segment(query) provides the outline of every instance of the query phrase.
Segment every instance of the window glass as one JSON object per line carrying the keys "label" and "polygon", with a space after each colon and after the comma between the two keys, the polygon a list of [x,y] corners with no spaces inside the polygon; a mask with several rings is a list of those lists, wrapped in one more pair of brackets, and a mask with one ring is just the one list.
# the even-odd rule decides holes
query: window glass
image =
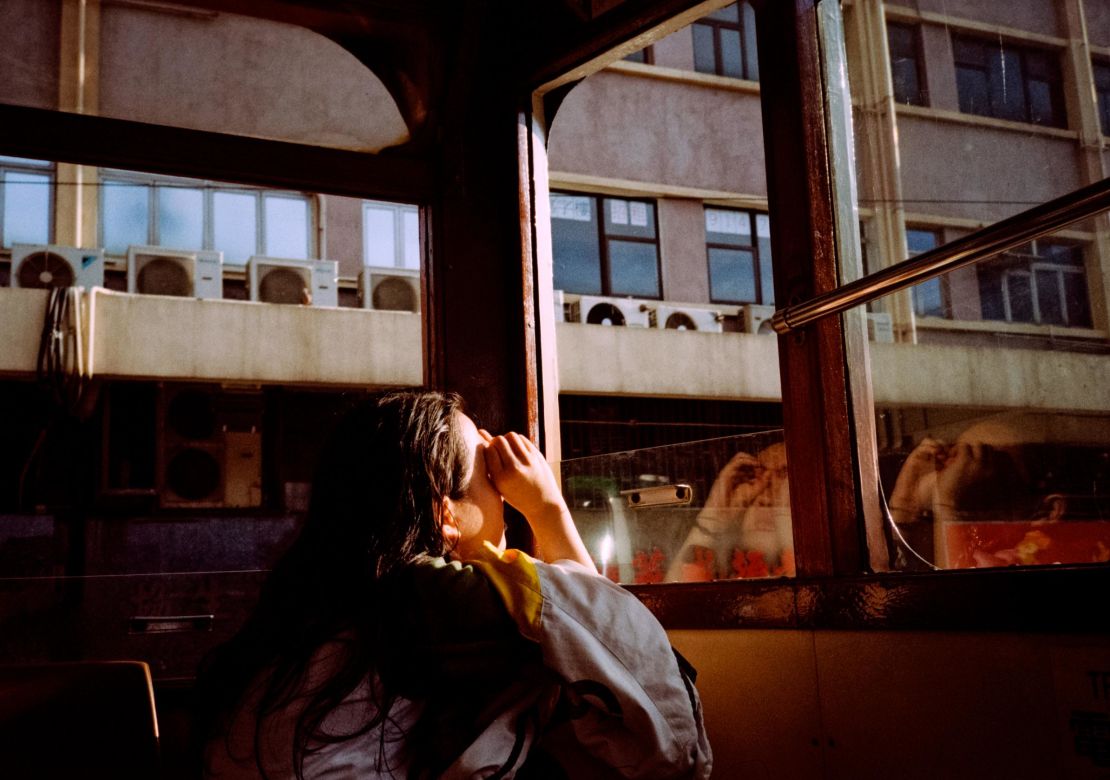
{"label": "window glass", "polygon": [[[881,485],[890,514],[887,529],[893,567],[908,570],[1107,562],[1110,558],[1110,502],[1110,396],[1106,394],[1108,302],[1100,281],[1110,263],[1102,238],[1105,214],[873,301],[868,312],[853,313],[849,328],[866,323]],[[1003,18],[980,3],[915,23],[930,93],[927,105],[883,116],[867,110],[884,92],[865,76],[876,72],[877,35],[846,5],[846,45],[853,97],[859,203],[867,222],[867,261],[872,274],[1102,179],[1100,155],[1079,134],[1053,132],[1094,113],[1099,81],[1062,78],[1069,53],[1096,43],[1096,30],[1067,15],[1046,11]],[[897,58],[910,45],[888,24],[892,86],[899,80]],[[1070,118],[1063,106],[1084,109]]]}
{"label": "window glass", "polygon": [[1032,48],[1000,39],[990,40],[954,34],[953,41],[960,111],[967,113],[1057,127],[1066,127],[1061,91],[1063,87],[1059,67],[1059,52]]}
{"label": "window glass", "polygon": [[921,77],[920,51],[918,41],[919,29],[913,26],[888,22],[887,31],[894,99],[901,104],[923,105],[927,102],[922,88]]}
{"label": "window glass", "polygon": [[402,265],[407,268],[415,269],[420,267],[419,217],[418,210],[414,207],[405,207],[402,212],[403,254],[403,260]]}
{"label": "window glass", "polygon": [[656,298],[660,296],[659,286],[657,249],[655,243],[648,243],[611,239],[608,243],[608,256],[610,268],[610,288],[611,294],[620,296],[625,295],[639,297]]}
{"label": "window glass", "polygon": [[204,245],[204,193],[199,189],[180,187],[161,186],[156,188],[157,205],[158,245],[182,249],[202,249]]}
{"label": "window glass", "polygon": [[552,193],[551,198],[553,255],[554,261],[554,288],[573,293],[600,294],[602,290],[599,231],[596,198],[590,196]]}
{"label": "window glass", "polygon": [[257,198],[254,194],[234,192],[216,192],[213,197],[213,236],[214,248],[224,253],[225,263],[245,264],[250,256],[257,254]]}
{"label": "window glass", "polygon": [[691,25],[695,71],[750,80],[758,80],[758,66],[755,45],[755,12],[747,2],[728,6],[699,19]]}
{"label": "window glass", "polygon": [[138,185],[116,180],[104,180],[101,187],[101,228],[104,247],[107,252],[120,255],[126,254],[129,245],[150,245],[150,186]]}
{"label": "window glass", "polygon": [[363,227],[365,265],[391,267],[395,265],[395,246],[394,211],[391,207],[365,204]]}
{"label": "window glass", "polygon": [[[761,303],[771,305],[774,301],[771,263],[769,219],[767,215],[738,210],[706,207],[705,212],[707,252],[709,268],[710,297],[712,301],[734,303]],[[756,236],[751,232],[754,220]]]}
{"label": "window glass", "polygon": [[271,256],[300,259],[307,259],[309,250],[309,224],[308,203],[302,199],[268,195],[263,198],[264,204],[265,238],[263,253]]}
{"label": "window glass", "polygon": [[1110,135],[1110,64],[1095,62],[1094,71],[1101,128],[1104,135]]}
{"label": "window glass", "polygon": [[785,451],[780,430],[776,431],[564,460],[560,465],[563,493],[598,571],[616,582],[640,584],[787,577],[795,575],[794,552]]}
{"label": "window glass", "polygon": [[13,170],[3,170],[3,191],[0,195],[0,201],[3,205],[2,221],[0,225],[3,229],[2,243],[6,248],[15,243],[42,244],[49,243],[50,236],[51,196],[52,179],[49,175]]}

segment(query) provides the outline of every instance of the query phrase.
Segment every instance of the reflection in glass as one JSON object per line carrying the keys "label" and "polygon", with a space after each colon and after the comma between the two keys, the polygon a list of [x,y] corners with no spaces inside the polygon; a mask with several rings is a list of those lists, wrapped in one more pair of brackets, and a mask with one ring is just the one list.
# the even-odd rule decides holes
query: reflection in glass
{"label": "reflection in glass", "polygon": [[599,570],[615,581],[630,583],[648,583],[787,576],[794,575],[793,537],[790,515],[785,450],[778,431],[567,460],[561,464],[564,492],[582,536]]}
{"label": "reflection in glass", "polygon": [[15,243],[42,244],[49,243],[50,225],[51,178],[47,175],[14,171],[5,171],[3,177],[3,191],[2,195],[3,209],[3,230],[2,245],[8,247]]}
{"label": "reflection in glass", "polygon": [[225,192],[218,192],[213,195],[213,228],[214,248],[223,252],[225,263],[245,264],[249,257],[257,252],[256,196],[247,193]]}
{"label": "reflection in glass", "polygon": [[102,240],[106,252],[113,254],[126,254],[128,246],[149,244],[150,220],[150,187],[143,185],[136,185],[105,179],[101,188],[101,212]]}

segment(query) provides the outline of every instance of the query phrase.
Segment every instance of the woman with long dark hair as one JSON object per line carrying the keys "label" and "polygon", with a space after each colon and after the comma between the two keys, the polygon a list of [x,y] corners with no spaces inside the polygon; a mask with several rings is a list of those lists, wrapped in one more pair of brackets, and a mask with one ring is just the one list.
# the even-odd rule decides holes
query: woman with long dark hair
{"label": "woman with long dark hair", "polygon": [[[494,437],[474,426],[457,396],[425,390],[379,394],[347,414],[325,448],[313,484],[308,516],[299,537],[268,579],[255,613],[236,637],[216,652],[200,675],[198,727],[206,776],[235,778],[472,777],[554,776],[612,773],[628,777],[707,777],[710,761],[696,691],[658,623],[635,598],[596,573],[547,462],[531,442],[516,433]],[[528,519],[542,561],[505,548],[503,501],[508,501]]]}

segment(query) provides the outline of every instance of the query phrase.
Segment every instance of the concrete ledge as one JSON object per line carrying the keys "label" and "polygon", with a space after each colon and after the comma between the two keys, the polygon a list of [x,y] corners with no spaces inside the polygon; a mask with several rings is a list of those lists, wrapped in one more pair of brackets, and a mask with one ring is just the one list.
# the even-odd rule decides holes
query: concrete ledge
{"label": "concrete ledge", "polygon": [[1110,411],[1110,356],[1083,353],[953,346],[880,344],[871,343],[871,363],[875,402],[882,405],[923,406],[1009,407],[1042,410],[1075,411]]}
{"label": "concrete ledge", "polygon": [[35,374],[38,350],[49,294],[47,290],[12,288],[0,288],[0,374]]}
{"label": "concrete ledge", "polygon": [[119,378],[157,377],[161,378],[268,383],[366,385],[414,385],[422,383],[422,346],[420,317],[414,314],[337,308],[317,308],[236,301],[188,299],[115,293],[98,289],[91,294],[90,372],[93,376]]}
{"label": "concrete ledge", "polygon": [[561,323],[556,325],[560,391],[570,393],[685,397],[769,401],[781,400],[778,364],[777,339],[771,336],[734,333],[710,333],[625,327],[610,327],[573,323]]}

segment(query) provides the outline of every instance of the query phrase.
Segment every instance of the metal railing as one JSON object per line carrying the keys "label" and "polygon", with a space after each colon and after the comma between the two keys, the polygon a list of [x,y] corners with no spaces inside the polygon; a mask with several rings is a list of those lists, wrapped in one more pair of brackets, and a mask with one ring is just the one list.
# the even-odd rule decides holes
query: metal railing
{"label": "metal railing", "polygon": [[797,304],[776,311],[772,319],[772,327],[778,334],[785,334],[803,327],[823,317],[838,313],[959,268],[984,260],[1072,224],[1110,209],[1110,177],[981,229],[961,238]]}

